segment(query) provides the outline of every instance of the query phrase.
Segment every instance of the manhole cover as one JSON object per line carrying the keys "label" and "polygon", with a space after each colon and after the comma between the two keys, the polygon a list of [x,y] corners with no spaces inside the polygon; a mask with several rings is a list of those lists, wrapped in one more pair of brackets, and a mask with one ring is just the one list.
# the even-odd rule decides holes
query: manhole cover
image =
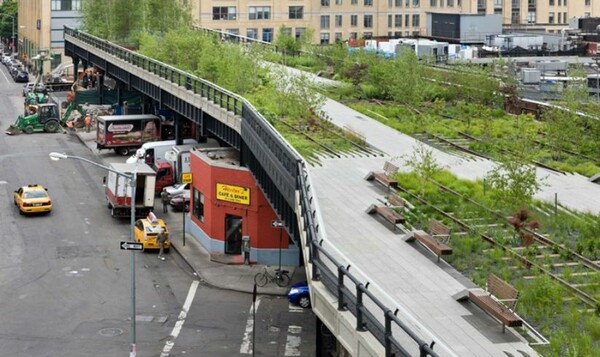
{"label": "manhole cover", "polygon": [[124,331],[120,328],[103,328],[105,329],[101,329],[99,332],[100,335],[108,337],[112,337],[122,335]]}

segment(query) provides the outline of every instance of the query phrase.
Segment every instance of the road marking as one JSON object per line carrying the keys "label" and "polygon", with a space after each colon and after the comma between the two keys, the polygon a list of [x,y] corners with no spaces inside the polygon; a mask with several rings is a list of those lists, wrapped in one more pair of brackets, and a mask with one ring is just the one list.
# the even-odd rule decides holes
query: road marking
{"label": "road marking", "polygon": [[199,280],[194,280],[191,285],[187,296],[177,321],[170,335],[165,344],[160,356],[163,357],[167,357],[171,351],[174,346],[175,340],[178,336],[182,328],[188,313],[190,307],[192,303],[199,284]]}
{"label": "road marking", "polygon": [[301,313],[304,312],[304,309],[301,307],[294,305],[290,303],[289,306],[289,312],[297,313]]}
{"label": "road marking", "polygon": [[298,326],[290,325],[288,328],[288,332],[284,356],[301,356],[301,352],[300,352],[299,348],[301,344],[301,336],[299,336],[302,331],[302,327]]}
{"label": "road marking", "polygon": [[[258,296],[255,304],[252,304],[250,308],[248,318],[244,335],[240,349],[240,354],[252,354],[253,350],[252,341],[252,334],[254,326],[254,318],[253,318],[255,311],[257,311],[260,304],[260,298],[262,297]],[[255,305],[256,310],[253,309]]]}

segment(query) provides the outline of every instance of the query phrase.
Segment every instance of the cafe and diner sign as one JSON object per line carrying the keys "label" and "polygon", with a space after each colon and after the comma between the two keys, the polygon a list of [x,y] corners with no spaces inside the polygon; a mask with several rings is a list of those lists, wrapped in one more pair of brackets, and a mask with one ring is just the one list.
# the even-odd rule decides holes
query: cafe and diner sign
{"label": "cafe and diner sign", "polygon": [[216,186],[216,198],[219,200],[226,201],[234,203],[246,205],[250,205],[250,189],[246,187],[217,183]]}

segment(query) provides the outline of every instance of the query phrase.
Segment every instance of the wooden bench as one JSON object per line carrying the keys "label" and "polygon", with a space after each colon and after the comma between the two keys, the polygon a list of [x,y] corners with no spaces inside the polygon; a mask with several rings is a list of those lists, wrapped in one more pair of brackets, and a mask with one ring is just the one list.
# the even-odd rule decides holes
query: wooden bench
{"label": "wooden bench", "polygon": [[392,208],[385,206],[380,206],[373,204],[367,208],[366,213],[371,214],[375,213],[377,214],[392,224],[395,232],[396,226],[399,223],[404,223],[406,219]]}
{"label": "wooden bench", "polygon": [[483,310],[498,320],[502,323],[502,331],[504,334],[506,326],[513,327],[522,326],[523,322],[521,318],[516,315],[513,311],[518,299],[519,291],[508,283],[504,281],[494,274],[489,274],[486,286],[487,293],[479,294],[469,291],[469,299]]}
{"label": "wooden bench", "polygon": [[387,198],[387,204],[392,207],[397,208],[404,209],[406,208],[406,204],[405,200],[401,197],[394,193],[390,193]]}
{"label": "wooden bench", "polygon": [[406,239],[407,242],[412,242],[410,241],[416,240],[437,255],[437,261],[439,262],[442,255],[452,255],[452,248],[436,239],[426,232],[421,230],[417,230],[412,232],[413,234]]}
{"label": "wooden bench", "polygon": [[386,161],[383,168],[383,171],[373,171],[369,172],[365,178],[367,181],[375,180],[386,186],[388,189],[397,187],[398,183],[394,176],[398,172],[399,168],[391,163]]}
{"label": "wooden bench", "polygon": [[429,234],[434,238],[440,241],[444,244],[448,244],[450,238],[451,228],[438,221],[432,218],[429,223]]}

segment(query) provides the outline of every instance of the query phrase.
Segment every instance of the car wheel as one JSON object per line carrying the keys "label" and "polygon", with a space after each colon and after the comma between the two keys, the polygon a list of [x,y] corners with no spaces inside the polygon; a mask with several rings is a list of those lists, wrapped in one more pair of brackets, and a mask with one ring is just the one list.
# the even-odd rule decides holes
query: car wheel
{"label": "car wheel", "polygon": [[130,148],[128,147],[118,147],[120,148],[115,148],[115,150],[118,154],[122,156],[126,156],[129,155],[130,151]]}
{"label": "car wheel", "polygon": [[53,120],[46,122],[45,127],[44,125],[44,130],[49,133],[54,133],[58,131],[59,126],[57,121]]}
{"label": "car wheel", "polygon": [[32,134],[34,131],[34,127],[31,125],[29,125],[25,127],[23,131],[27,134]]}
{"label": "car wheel", "polygon": [[19,213],[20,215],[24,215],[24,212],[20,209],[19,208]]}
{"label": "car wheel", "polygon": [[310,307],[311,303],[310,302],[310,297],[306,295],[304,295],[300,297],[298,301],[299,306],[303,308],[307,308]]}

